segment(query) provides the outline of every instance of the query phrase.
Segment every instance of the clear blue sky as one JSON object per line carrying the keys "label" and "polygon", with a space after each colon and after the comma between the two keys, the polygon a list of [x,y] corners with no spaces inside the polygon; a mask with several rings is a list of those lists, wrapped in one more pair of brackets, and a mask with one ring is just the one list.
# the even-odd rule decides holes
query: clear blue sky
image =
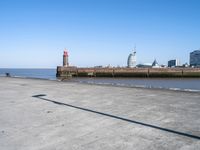
{"label": "clear blue sky", "polygon": [[65,47],[69,50],[70,64],[82,67],[100,65],[126,66],[127,58],[136,43],[137,51],[137,63],[143,63],[152,62],[156,58],[159,64],[167,64],[167,60],[176,58],[180,59],[181,63],[189,62],[189,52],[200,48],[200,0],[0,0],[0,68],[4,67],[11,68],[54,68],[58,65],[62,65],[62,54]]}

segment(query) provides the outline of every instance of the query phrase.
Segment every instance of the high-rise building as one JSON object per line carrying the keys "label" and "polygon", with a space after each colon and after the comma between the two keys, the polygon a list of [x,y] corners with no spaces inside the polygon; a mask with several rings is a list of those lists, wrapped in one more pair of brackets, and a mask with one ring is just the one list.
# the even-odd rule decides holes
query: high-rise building
{"label": "high-rise building", "polygon": [[190,54],[190,66],[200,66],[200,50],[196,50],[192,52]]}
{"label": "high-rise building", "polygon": [[169,60],[168,63],[168,67],[173,67],[180,66],[180,61],[177,59],[173,59],[175,60]]}
{"label": "high-rise building", "polygon": [[130,68],[136,67],[136,50],[134,49],[133,53],[129,54],[127,62],[127,66]]}

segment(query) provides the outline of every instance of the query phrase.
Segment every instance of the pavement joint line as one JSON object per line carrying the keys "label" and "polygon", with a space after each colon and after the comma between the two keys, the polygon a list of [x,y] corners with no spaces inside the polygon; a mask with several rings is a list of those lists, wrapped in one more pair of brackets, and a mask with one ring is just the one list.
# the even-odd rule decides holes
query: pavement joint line
{"label": "pavement joint line", "polygon": [[167,132],[182,136],[191,138],[195,139],[200,140],[200,136],[190,134],[178,131],[177,131],[170,129],[161,127],[154,125],[150,125],[152,124],[145,123],[138,121],[133,120],[125,118],[110,114],[106,113],[93,110],[77,106],[68,104],[66,103],[64,103],[56,101],[46,98],[43,97],[48,95],[44,94],[40,94],[38,95],[33,95],[32,97],[40,99],[46,101],[51,102],[58,105],[62,105],[77,109],[93,113],[98,114],[109,117],[124,121],[131,123],[132,123],[145,126],[151,128]]}

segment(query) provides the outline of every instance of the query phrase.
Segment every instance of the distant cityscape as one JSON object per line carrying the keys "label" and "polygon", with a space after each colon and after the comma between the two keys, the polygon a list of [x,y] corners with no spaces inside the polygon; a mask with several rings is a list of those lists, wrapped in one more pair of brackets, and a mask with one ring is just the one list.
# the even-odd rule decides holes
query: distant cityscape
{"label": "distant cityscape", "polygon": [[135,48],[131,54],[129,54],[127,61],[127,67],[130,68],[143,68],[141,67],[146,68],[165,68],[170,67],[168,68],[181,67],[200,67],[200,50],[194,50],[194,51],[190,53],[190,57],[189,64],[187,63],[181,64],[179,59],[174,58],[176,59],[169,60],[167,65],[159,64],[156,59],[152,62],[154,63],[147,63],[137,64],[136,59],[136,50]]}
{"label": "distant cityscape", "polygon": [[[181,64],[180,60],[176,58],[169,60],[168,59],[167,65],[163,64],[159,64],[157,60],[155,58],[154,61],[151,63],[141,63],[137,64],[136,52],[136,48],[134,48],[133,52],[128,55],[127,64],[126,68],[176,68],[185,67],[200,68],[200,50],[195,50],[189,54],[189,65],[187,62],[182,64]],[[95,68],[103,68],[103,66],[95,66]],[[108,68],[112,68],[113,67],[109,65],[105,66]],[[118,67],[120,67],[119,65]]]}
{"label": "distant cityscape", "polygon": [[[190,63],[189,65],[185,63],[185,64],[181,65],[179,60],[177,59],[173,59],[168,61],[168,65],[161,65],[157,62],[156,58],[153,62],[154,63],[137,64],[136,57],[136,49],[134,49],[132,53],[128,55],[127,64],[128,65],[124,67],[116,66],[118,67],[113,67],[109,65],[102,67],[104,66],[85,67],[83,68],[69,65],[68,58],[68,52],[64,50],[63,59],[63,66],[57,66],[57,71],[56,76],[59,77],[143,77],[147,78],[152,77],[200,77],[200,50],[196,50],[190,53]],[[154,69],[157,68],[159,69]]]}
{"label": "distant cityscape", "polygon": [[[179,59],[175,58],[170,60],[168,60],[167,65],[163,64],[159,64],[157,60],[155,58],[154,61],[151,63],[141,63],[137,64],[136,53],[136,48],[134,48],[133,52],[128,55],[127,64],[127,65],[128,66],[124,67],[117,66],[117,68],[188,68],[200,68],[200,48],[199,50],[195,50],[191,52],[190,51],[189,58],[189,65],[187,62],[183,64],[181,64]],[[68,57],[68,53],[66,49],[65,50],[63,56],[63,66],[69,66]],[[116,68],[110,65],[105,66],[99,65],[101,66],[94,66],[94,68]],[[70,66],[73,67],[77,67],[75,66]]]}

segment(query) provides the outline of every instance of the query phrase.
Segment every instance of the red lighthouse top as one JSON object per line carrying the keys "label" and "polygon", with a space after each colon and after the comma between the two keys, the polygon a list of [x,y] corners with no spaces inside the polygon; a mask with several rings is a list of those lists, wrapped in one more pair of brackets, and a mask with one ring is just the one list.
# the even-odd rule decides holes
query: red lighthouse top
{"label": "red lighthouse top", "polygon": [[66,57],[68,57],[68,52],[65,50],[63,55]]}

